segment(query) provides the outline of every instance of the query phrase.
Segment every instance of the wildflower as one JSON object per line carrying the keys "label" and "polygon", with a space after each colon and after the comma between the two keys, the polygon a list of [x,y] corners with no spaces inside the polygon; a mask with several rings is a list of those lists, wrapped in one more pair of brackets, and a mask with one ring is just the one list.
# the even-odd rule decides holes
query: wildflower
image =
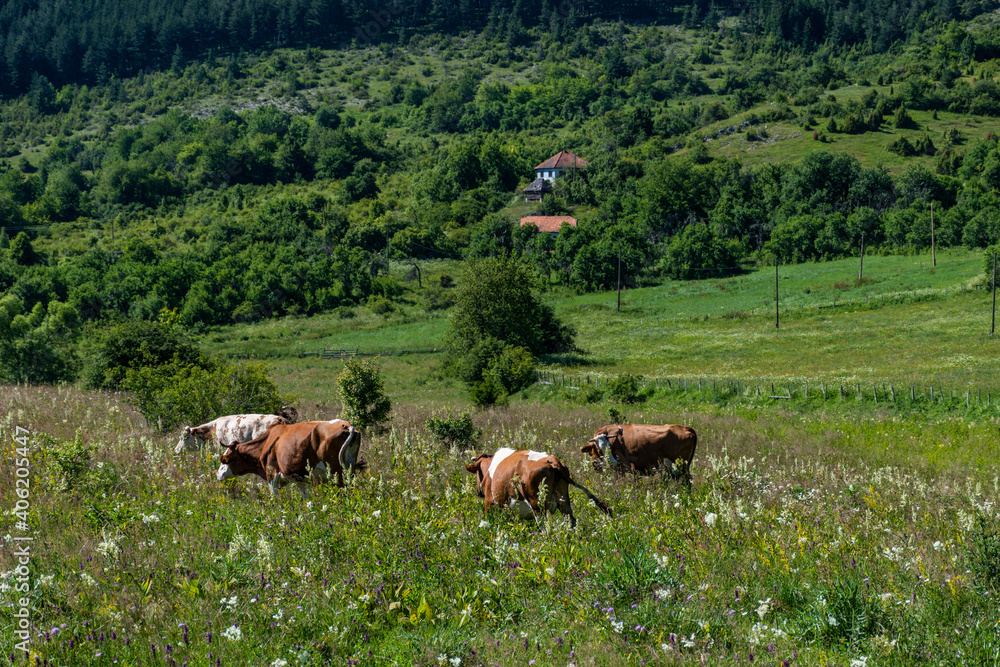
{"label": "wildflower", "polygon": [[868,656],[859,656],[859,658],[851,661],[850,667],[866,667]]}
{"label": "wildflower", "polygon": [[760,601],[760,605],[755,611],[762,620],[768,612],[770,607],[771,598],[764,601]]}
{"label": "wildflower", "polygon": [[623,630],[624,626],[624,622],[622,621],[612,620],[611,623],[613,629],[616,633],[621,634]]}
{"label": "wildflower", "polygon": [[454,657],[449,660],[449,661],[453,667],[458,667],[461,663],[461,658],[459,657]]}
{"label": "wildflower", "polygon": [[81,580],[89,586],[97,586],[98,582],[91,576],[85,572],[80,575]]}
{"label": "wildflower", "polygon": [[705,523],[708,527],[712,527],[716,522],[717,518],[717,514],[713,513],[708,513],[704,518]]}
{"label": "wildflower", "polygon": [[147,524],[160,522],[159,516],[154,513],[153,514],[147,515],[143,514],[141,518],[142,518],[143,523]]}
{"label": "wildflower", "polygon": [[672,593],[671,589],[667,588],[660,588],[653,592],[654,600],[661,601],[666,600],[672,597]]}
{"label": "wildflower", "polygon": [[828,615],[828,624],[832,627],[834,627],[838,625],[837,619],[832,615]]}
{"label": "wildflower", "polygon": [[232,625],[223,632],[222,635],[231,641],[239,641],[242,637],[242,632],[240,628],[235,625]]}
{"label": "wildflower", "polygon": [[446,662],[448,660],[448,656],[445,654],[439,654],[437,657],[437,661],[442,664]]}
{"label": "wildflower", "polygon": [[556,572],[554,567],[549,567],[545,569],[546,574],[551,577],[555,575]]}
{"label": "wildflower", "polygon": [[380,517],[381,513],[381,510],[376,510],[372,513],[372,517],[375,518],[376,518]]}
{"label": "wildflower", "polygon": [[287,667],[288,663],[286,659],[278,658],[271,663],[271,667]]}
{"label": "wildflower", "polygon": [[943,547],[943,543],[939,541],[935,541],[933,544],[933,547],[935,551],[941,551]]}

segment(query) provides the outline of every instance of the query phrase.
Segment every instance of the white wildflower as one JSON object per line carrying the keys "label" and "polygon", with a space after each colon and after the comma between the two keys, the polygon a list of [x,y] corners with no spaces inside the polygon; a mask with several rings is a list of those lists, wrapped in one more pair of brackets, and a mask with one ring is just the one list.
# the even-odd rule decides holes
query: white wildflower
{"label": "white wildflower", "polygon": [[287,667],[288,663],[286,659],[278,658],[271,663],[271,667]]}
{"label": "white wildflower", "polygon": [[242,637],[242,632],[240,628],[234,625],[226,629],[221,635],[231,641],[239,641]]}
{"label": "white wildflower", "polygon": [[458,667],[461,663],[461,658],[459,657],[454,657],[449,660],[449,661],[453,667]]}
{"label": "white wildflower", "polygon": [[761,603],[756,610],[757,615],[762,619],[763,619],[770,609],[771,598],[767,598],[769,599],[762,601],[758,601]]}
{"label": "white wildflower", "polygon": [[943,543],[939,541],[935,541],[933,544],[933,547],[935,551],[941,551],[943,548]]}
{"label": "white wildflower", "polygon": [[481,528],[485,528],[490,526],[489,522],[485,520],[481,520],[478,527]]}
{"label": "white wildflower", "polygon": [[621,634],[623,630],[624,626],[624,621],[611,620],[611,625],[613,629],[616,633]]}
{"label": "white wildflower", "polygon": [[554,576],[556,572],[555,568],[551,567],[547,567],[549,568],[545,568],[545,571],[548,576],[552,577]]}
{"label": "white wildflower", "polygon": [[682,637],[681,641],[682,645],[686,648],[691,648],[695,646],[695,634],[691,634],[690,638],[686,638]]}
{"label": "white wildflower", "polygon": [[448,661],[448,656],[445,654],[439,654],[437,657],[437,661],[442,664],[443,664]]}
{"label": "white wildflower", "polygon": [[672,590],[668,588],[660,588],[653,592],[654,599],[658,601],[664,601],[670,599],[672,596]]}
{"label": "white wildflower", "polygon": [[380,517],[381,513],[381,510],[376,510],[372,513],[372,517],[375,518],[376,518]]}
{"label": "white wildflower", "polygon": [[859,656],[859,658],[852,660],[849,667],[866,667],[868,656]]}
{"label": "white wildflower", "polygon": [[832,627],[834,627],[838,625],[837,619],[832,615],[828,615],[827,622],[828,620],[828,624]]}
{"label": "white wildflower", "polygon": [[141,518],[142,518],[143,523],[148,524],[152,523],[156,523],[160,521],[160,517],[154,513],[153,514],[147,515],[143,514]]}
{"label": "white wildflower", "polygon": [[98,585],[98,583],[92,576],[85,572],[83,572],[80,576],[81,579],[86,585],[94,587]]}
{"label": "white wildflower", "polygon": [[704,518],[705,523],[708,527],[712,527],[716,522],[717,518],[717,514],[713,513],[708,513]]}

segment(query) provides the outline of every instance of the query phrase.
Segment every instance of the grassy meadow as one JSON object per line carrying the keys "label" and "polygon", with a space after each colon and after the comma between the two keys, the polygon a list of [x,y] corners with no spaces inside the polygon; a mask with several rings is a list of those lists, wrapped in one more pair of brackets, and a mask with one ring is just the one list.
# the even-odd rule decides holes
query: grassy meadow
{"label": "grassy meadow", "polygon": [[[968,451],[995,450],[995,422],[943,420],[931,426],[877,418],[828,423],[780,412],[646,405],[636,420],[695,423],[700,439],[690,492],[669,480],[596,473],[577,450],[603,417],[597,409],[560,402],[526,403],[476,414],[486,451],[510,444],[547,450],[568,461],[575,478],[611,504],[616,516],[607,518],[572,492],[580,524],[572,531],[558,514],[539,525],[485,512],[464,465],[473,452],[450,450],[432,441],[422,424],[434,403],[397,406],[389,432],[366,437],[362,451],[371,468],[343,488],[316,486],[305,500],[289,488],[273,500],[263,486],[245,478],[226,488],[214,481],[214,452],[172,457],[173,435],[155,434],[120,396],[60,388],[9,388],[0,398],[0,427],[8,443],[14,426],[31,429],[32,524],[36,529],[30,607],[34,624],[32,650],[40,665],[156,664],[285,665],[305,664],[464,665],[780,664],[835,665],[989,664],[1000,648],[996,603],[996,466],[966,466]],[[302,418],[329,417],[336,407],[303,402]],[[11,557],[5,548],[0,576],[6,591],[13,581]],[[9,452],[0,471],[5,489],[14,486]],[[6,625],[2,630],[5,647],[14,643]]]}
{"label": "grassy meadow", "polygon": [[[429,416],[470,408],[463,385],[442,375],[439,355],[395,355],[380,360],[395,407],[387,432],[365,434],[362,453],[370,467],[344,487],[313,487],[305,500],[291,488],[274,497],[253,479],[224,486],[214,480],[218,452],[172,456],[176,434],[156,432],[120,395],[60,387],[8,387],[0,396],[0,437],[10,443],[15,426],[31,430],[31,526],[35,530],[30,597],[33,659],[50,665],[298,665],[474,665],[771,664],[834,665],[991,664],[1000,648],[997,512],[997,409],[943,410],[925,402],[889,404],[841,399],[773,401],[744,387],[740,396],[649,389],[640,403],[622,405],[593,390],[537,385],[502,406],[473,414],[485,434],[474,451],[451,449],[435,441],[423,424]],[[873,257],[865,261],[870,282],[854,283],[850,261],[779,267],[780,282],[789,311],[776,332],[767,301],[774,271],[628,290],[616,315],[612,295],[549,294],[559,313],[578,327],[583,353],[550,361],[548,368],[603,377],[626,371],[661,377],[912,378],[992,384],[987,292],[969,287],[982,267],[978,253],[942,252],[933,271],[927,257]],[[351,317],[294,318],[209,331],[202,345],[215,353],[263,353],[282,389],[296,395],[302,419],[335,417],[333,381],[341,362],[297,355],[336,346],[388,351],[439,345],[446,318],[418,318],[419,298],[410,305],[380,316],[360,309]],[[616,515],[608,518],[571,491],[580,524],[572,530],[559,514],[539,524],[485,511],[465,465],[476,453],[510,445],[545,450],[566,461],[576,479],[609,503]],[[610,406],[625,411],[629,422],[692,424],[700,435],[690,491],[668,478],[636,478],[594,471],[578,448],[607,420]],[[15,583],[13,544],[7,536],[0,557],[0,586],[7,596]],[[0,485],[14,488],[13,446],[4,449]],[[15,643],[9,624],[0,631],[5,647]]]}

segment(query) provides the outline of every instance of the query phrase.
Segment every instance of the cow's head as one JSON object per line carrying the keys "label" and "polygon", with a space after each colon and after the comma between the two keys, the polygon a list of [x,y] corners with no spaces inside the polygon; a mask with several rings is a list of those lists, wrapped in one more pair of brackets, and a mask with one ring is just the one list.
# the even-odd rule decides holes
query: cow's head
{"label": "cow's head", "polygon": [[613,428],[606,428],[599,431],[593,437],[581,450],[582,453],[589,454],[596,464],[598,460],[606,455],[613,465],[619,465],[619,462],[614,455],[612,451],[611,442],[616,439],[623,437],[623,430],[621,426]]}
{"label": "cow's head", "polygon": [[470,464],[465,467],[467,471],[477,476],[477,489],[479,497],[485,497],[483,489],[483,483],[490,464],[492,461],[493,455],[482,454]]}
{"label": "cow's head", "polygon": [[177,456],[186,451],[193,451],[198,449],[204,441],[203,437],[189,426],[185,426],[182,432],[174,452]]}
{"label": "cow's head", "polygon": [[289,424],[297,423],[298,415],[297,409],[292,406],[285,406],[276,414],[281,417]]}
{"label": "cow's head", "polygon": [[251,473],[260,474],[260,463],[258,459],[237,449],[237,444],[233,443],[227,447],[226,451],[220,456],[220,466],[216,474],[218,481],[224,481],[239,476]]}

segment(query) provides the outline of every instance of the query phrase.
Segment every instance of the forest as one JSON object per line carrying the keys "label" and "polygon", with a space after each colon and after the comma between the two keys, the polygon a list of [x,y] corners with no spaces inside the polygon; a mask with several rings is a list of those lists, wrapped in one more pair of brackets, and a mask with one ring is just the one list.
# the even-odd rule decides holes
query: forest
{"label": "forest", "polygon": [[[1000,240],[1000,147],[993,123],[1000,113],[995,50],[1000,40],[991,18],[980,6],[913,5],[884,49],[878,31],[863,18],[874,6],[816,15],[809,41],[766,19],[781,7],[678,7],[678,24],[639,24],[661,18],[639,4],[629,7],[633,21],[605,21],[599,4],[578,15],[549,6],[552,21],[528,23],[522,5],[462,6],[450,25],[434,23],[435,7],[402,6],[396,37],[337,49],[302,32],[309,13],[363,16],[367,8],[316,3],[292,6],[269,35],[301,35],[303,48],[226,50],[224,35],[178,28],[167,32],[191,54],[144,72],[57,73],[41,45],[30,66],[10,68],[32,76],[23,93],[13,81],[0,108],[0,277],[0,375],[11,382],[71,379],[80,373],[81,345],[108,321],[173,319],[194,332],[208,327],[364,307],[388,313],[408,289],[389,273],[391,264],[515,255],[531,266],[539,288],[587,292],[614,288],[620,276],[627,286],[737,274],[765,262],[801,263],[853,256],[863,239],[868,252],[907,254],[937,245],[990,249]],[[533,207],[519,193],[533,178],[533,166],[567,147],[589,159],[590,166],[556,182],[554,194]],[[580,223],[555,236],[516,223],[526,213],[578,215]],[[43,40],[42,7],[8,22],[7,53],[20,25]],[[120,56],[113,38],[100,62],[142,63],[146,55]],[[129,35],[144,34],[131,18],[110,13],[104,18]],[[214,17],[266,10],[268,3],[221,6]],[[157,9],[181,20],[194,11],[166,2]],[[441,290],[426,299],[427,312],[450,306]],[[88,22],[111,10],[98,3]],[[846,21],[850,35],[828,32]],[[85,70],[92,59],[72,57]],[[82,25],[73,35],[94,34]]]}

